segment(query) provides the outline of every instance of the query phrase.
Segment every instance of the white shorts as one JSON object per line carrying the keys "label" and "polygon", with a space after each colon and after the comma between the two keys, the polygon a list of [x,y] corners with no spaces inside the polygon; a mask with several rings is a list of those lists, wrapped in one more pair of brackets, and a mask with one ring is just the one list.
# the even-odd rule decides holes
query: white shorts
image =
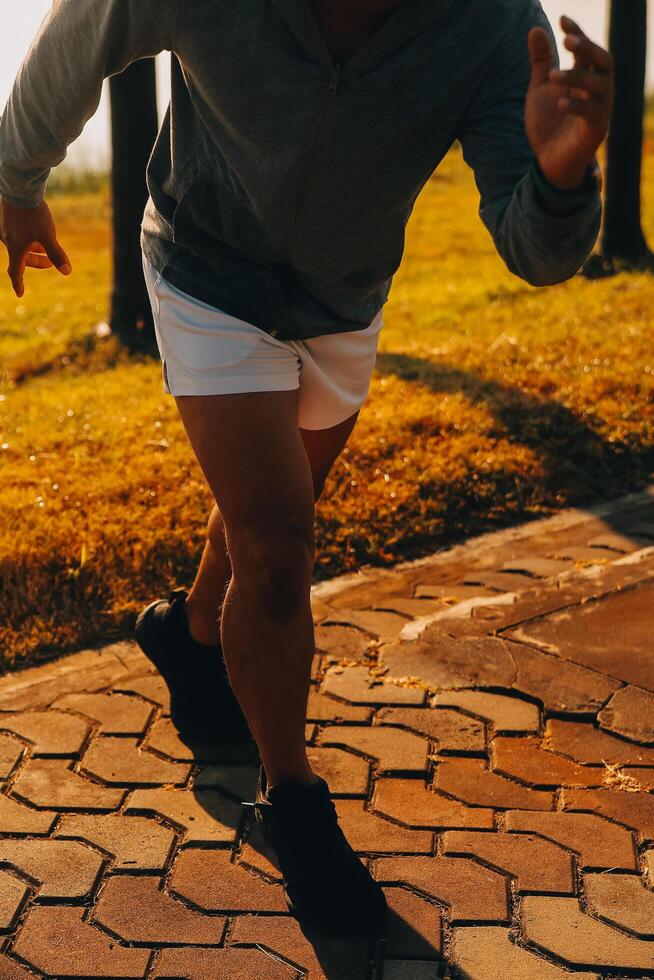
{"label": "white shorts", "polygon": [[162,362],[163,391],[172,395],[208,395],[229,393],[299,389],[298,424],[301,429],[322,429],[332,427],[353,415],[366,400],[376,360],[378,338],[383,325],[383,309],[366,329],[324,335],[304,340],[279,340],[257,327],[189,295],[167,281],[143,255],[144,274],[152,307],[156,338]]}

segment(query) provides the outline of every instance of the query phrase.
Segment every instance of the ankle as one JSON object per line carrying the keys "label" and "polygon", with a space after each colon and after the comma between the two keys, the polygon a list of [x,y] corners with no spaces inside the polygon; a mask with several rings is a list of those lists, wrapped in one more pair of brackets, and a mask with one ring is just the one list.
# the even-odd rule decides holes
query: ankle
{"label": "ankle", "polygon": [[273,771],[270,778],[266,774],[266,791],[263,798],[267,799],[269,790],[274,788],[278,783],[289,781],[302,785],[310,786],[315,785],[318,781],[318,777],[312,771],[299,773],[295,771],[289,772],[282,770]]}

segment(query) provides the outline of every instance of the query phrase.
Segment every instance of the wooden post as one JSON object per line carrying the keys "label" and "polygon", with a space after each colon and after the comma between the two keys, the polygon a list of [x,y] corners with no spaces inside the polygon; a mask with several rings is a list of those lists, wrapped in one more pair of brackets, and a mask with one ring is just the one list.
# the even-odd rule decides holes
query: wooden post
{"label": "wooden post", "polygon": [[148,195],[145,176],[147,163],[156,139],[158,126],[155,59],[148,58],[135,61],[122,74],[110,77],[112,148],[113,258],[113,285],[111,299],[110,325],[114,333],[129,347],[143,349],[151,347],[155,340],[150,306],[142,270],[140,242],[140,227]]}

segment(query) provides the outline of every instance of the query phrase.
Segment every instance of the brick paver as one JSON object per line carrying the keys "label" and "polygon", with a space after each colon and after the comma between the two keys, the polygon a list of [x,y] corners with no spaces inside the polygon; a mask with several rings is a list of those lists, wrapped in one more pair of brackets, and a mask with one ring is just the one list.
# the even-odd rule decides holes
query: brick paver
{"label": "brick paver", "polygon": [[650,748],[618,738],[605,731],[595,728],[592,724],[567,721],[553,717],[548,723],[545,735],[547,748],[553,751],[570,757],[576,761],[587,764],[600,765],[604,763],[637,766],[654,766],[654,748]]}
{"label": "brick paver", "polygon": [[101,733],[107,735],[143,735],[153,708],[141,699],[113,692],[109,694],[101,693],[92,694],[86,693],[73,693],[63,695],[54,702],[54,706],[81,714],[96,722]]}
{"label": "brick paver", "polygon": [[539,739],[498,737],[493,740],[491,749],[492,753],[494,771],[516,779],[530,786],[555,788],[561,786],[603,786],[606,773],[602,768],[578,765],[565,757],[557,755],[542,748]]}
{"label": "brick paver", "polygon": [[618,867],[631,870],[637,867],[633,837],[629,831],[595,815],[580,813],[549,813],[510,811],[505,816],[505,830],[536,833],[574,851],[578,855],[581,867],[598,868]]}
{"label": "brick paver", "polygon": [[204,790],[193,793],[165,787],[152,790],[136,790],[130,794],[126,806],[126,813],[148,812],[166,818],[170,823],[183,831],[183,841],[187,843],[208,844],[219,842],[233,842],[241,815],[241,808],[218,792]]}
{"label": "brick paver", "polygon": [[409,771],[422,772],[426,771],[429,746],[427,740],[413,733],[393,729],[383,726],[345,726],[331,725],[324,729],[319,738],[319,745],[340,745],[348,747],[375,760],[377,772]]}
{"label": "brick paver", "polygon": [[363,661],[370,647],[371,636],[354,627],[333,623],[329,625],[320,625],[315,627],[315,635],[316,649],[320,652],[325,654],[328,660],[358,660]]}
{"label": "brick paver", "polygon": [[241,848],[238,862],[256,870],[264,876],[266,880],[282,882],[282,878],[280,873],[276,856],[263,836],[256,822],[252,822],[248,829],[247,837],[244,841]]}
{"label": "brick paver", "polygon": [[392,704],[422,705],[426,698],[426,690],[414,687],[405,687],[382,681],[378,675],[370,673],[369,668],[364,666],[329,667],[322,683],[322,692],[337,696],[354,704],[370,705]]}
{"label": "brick paver", "polygon": [[253,978],[265,978],[265,980],[294,980],[298,973],[293,966],[284,963],[264,950],[249,948],[229,948],[211,949],[186,947],[182,949],[164,948],[158,957],[151,978],[184,977],[184,980],[205,980],[209,977],[224,977],[230,980],[253,980]]}
{"label": "brick paver", "polygon": [[86,740],[89,730],[89,722],[66,712],[57,710],[35,711],[0,716],[0,728],[4,728],[26,739],[32,746],[34,754],[53,756],[71,756],[79,753]]}
{"label": "brick paver", "polygon": [[433,833],[405,828],[366,810],[362,800],[336,800],[336,807],[340,823],[352,847],[362,854],[371,852],[380,853],[384,852],[431,853],[433,849]]}
{"label": "brick paver", "polygon": [[588,911],[600,918],[630,931],[643,938],[654,939],[654,893],[646,888],[642,880],[634,875],[614,874],[588,874],[584,880],[584,892]]}
{"label": "brick paver", "polygon": [[[346,622],[352,624],[369,635],[368,639],[373,637],[386,642],[391,642],[397,638],[406,621],[406,617],[388,611],[367,610],[340,608],[333,618],[335,621]],[[331,619],[326,619],[323,625],[329,623]]]}
{"label": "brick paver", "polygon": [[[4,933],[10,931],[21,909],[29,895],[29,889],[24,880],[18,877],[9,870],[0,869],[0,932]],[[1,965],[0,963],[0,976],[2,976]]]}
{"label": "brick paver", "polygon": [[586,715],[596,713],[620,686],[619,681],[575,663],[564,661],[548,652],[513,642],[510,646],[511,656],[516,668],[516,675],[513,685],[514,689],[537,698],[544,706],[547,711]]}
{"label": "brick paver", "polygon": [[[654,603],[654,582],[640,588],[605,597],[602,602],[591,602],[572,610],[556,613],[534,624],[522,628],[521,636],[544,645],[555,654],[634,685],[647,689],[654,687],[654,662],[647,652],[651,649],[651,633],[647,623],[648,613]],[[615,626],[620,623],[620,657],[616,657],[615,641]]]}
{"label": "brick paver", "polygon": [[438,980],[440,970],[437,963],[432,961],[410,960],[400,960],[386,959],[383,965],[383,970],[382,974],[383,980]]}
{"label": "brick paver", "polygon": [[7,779],[19,761],[25,750],[25,745],[15,738],[8,735],[0,734],[0,779]]}
{"label": "brick paver", "polygon": [[88,896],[97,880],[103,864],[102,855],[86,844],[75,841],[52,839],[1,839],[0,844],[0,863],[8,863],[37,882],[39,899],[63,899],[84,898]]}
{"label": "brick paver", "polygon": [[22,803],[0,793],[0,833],[7,834],[30,834],[35,835],[46,834],[51,830],[57,819],[57,814],[53,812],[48,813],[29,808]]}
{"label": "brick paver", "polygon": [[407,957],[439,957],[442,951],[442,909],[433,902],[402,887],[386,887],[384,891],[391,914],[391,926],[385,946],[385,952],[390,957],[398,958]]}
{"label": "brick paver", "polygon": [[457,857],[391,857],[375,859],[373,863],[373,874],[378,881],[388,883],[404,883],[447,905],[453,922],[468,921],[506,921],[509,917],[508,892],[508,880],[504,875],[467,858]]}
{"label": "brick paver", "polygon": [[454,639],[436,625],[423,632],[421,639],[390,644],[382,648],[381,663],[389,668],[389,673],[394,677],[414,676],[420,678],[435,690],[494,686],[510,687],[515,676],[515,668],[508,644],[499,638],[487,637],[476,639]]}
{"label": "brick paver", "polygon": [[55,832],[56,837],[81,839],[109,853],[115,859],[114,868],[120,870],[160,871],[165,868],[171,856],[176,832],[153,819],[131,815],[113,814],[67,814],[62,817]]}
{"label": "brick paver", "polygon": [[319,722],[332,721],[337,723],[344,722],[352,722],[365,723],[370,721],[373,709],[360,706],[351,705],[322,694],[314,688],[310,691],[307,708],[307,720],[313,722]]}
{"label": "brick paver", "polygon": [[552,792],[531,789],[488,769],[482,760],[472,759],[444,759],[438,763],[433,786],[468,804],[478,806],[488,805],[505,809],[512,808],[520,808],[526,810],[552,810],[554,805],[554,797]]}
{"label": "brick paver", "polygon": [[125,949],[110,936],[86,922],[85,909],[61,906],[35,906],[27,913],[12,950],[25,961],[48,975],[85,978],[110,976],[120,978],[144,977],[151,953],[148,949]]}
{"label": "brick paver", "polygon": [[0,976],[5,980],[33,980],[34,973],[24,967],[4,953],[0,953]]}
{"label": "brick paver", "polygon": [[211,740],[183,739],[177,733],[170,718],[158,718],[143,743],[146,749],[152,749],[156,752],[175,762],[211,762],[217,760],[237,762],[251,759],[255,750],[254,746],[238,744],[217,743]]}
{"label": "brick paver", "polygon": [[582,912],[577,899],[542,896],[526,896],[522,903],[522,918],[524,934],[527,941],[571,966],[596,966],[606,968],[624,967],[634,970],[654,970],[654,943],[632,937]]}
{"label": "brick paver", "polygon": [[[512,940],[508,929],[500,927],[473,927],[456,927],[452,932],[453,937],[451,955],[451,962],[468,977],[473,977],[477,980],[497,980],[499,963],[504,976],[519,978],[523,980],[570,980],[571,975],[568,970],[539,956],[520,946]],[[574,972],[575,980],[596,980],[597,975],[585,972]]]}
{"label": "brick paver", "polygon": [[400,726],[427,736],[435,741],[435,747],[438,752],[465,752],[478,753],[484,751],[486,742],[484,723],[468,716],[459,711],[439,708],[435,706],[428,709],[387,707],[378,710],[376,724]]}
{"label": "brick paver", "polygon": [[566,811],[587,811],[598,814],[638,831],[644,839],[654,840],[654,797],[651,793],[635,792],[613,788],[605,790],[587,790],[563,789],[560,798],[562,808]]}
{"label": "brick paver", "polygon": [[435,706],[459,708],[492,724],[495,733],[508,732],[538,732],[540,728],[540,713],[537,706],[529,702],[496,694],[467,690],[463,691],[459,690],[435,694],[433,701]]}
{"label": "brick paver", "polygon": [[169,879],[172,890],[204,910],[219,912],[259,911],[264,912],[281,912],[286,910],[280,884],[267,882],[244,867],[231,861],[232,853],[227,850],[203,850],[195,848],[182,851]]}
{"label": "brick paver", "polygon": [[247,915],[236,918],[229,936],[229,946],[244,945],[256,945],[308,972],[312,980],[331,980],[336,977],[340,980],[359,980],[365,976],[368,963],[368,943],[363,940],[335,937],[320,934],[311,936],[311,941],[307,941],[298,923],[292,917],[274,915],[268,916]]}
{"label": "brick paver", "polygon": [[423,782],[413,779],[390,779],[380,779],[376,782],[372,805],[374,811],[389,817],[410,827],[437,828],[471,828],[492,829],[494,820],[494,811],[486,807],[470,807],[452,798],[427,787]]}
{"label": "brick paver", "polygon": [[81,774],[70,768],[70,763],[66,760],[50,759],[34,759],[28,761],[19,774],[13,785],[13,792],[28,803],[36,807],[65,810],[117,810],[124,798],[125,790],[111,789],[87,779]]}
{"label": "brick paver", "polygon": [[463,831],[449,831],[443,835],[442,850],[443,855],[468,856],[479,859],[510,875],[515,880],[517,890],[524,892],[540,892],[570,894],[574,892],[576,885],[572,855],[561,847],[543,838],[527,834],[498,833],[494,834]]}
{"label": "brick paver", "polygon": [[[630,685],[616,692],[606,706],[598,715],[599,725],[606,730],[634,741],[650,744],[654,743],[654,692]],[[654,603],[654,593],[651,598]]]}
{"label": "brick paver", "polygon": [[251,811],[258,777],[257,748],[180,739],[170,719],[166,686],[131,639],[0,677],[0,979],[45,977],[228,978],[235,980],[435,980],[443,978],[536,980],[654,978],[654,677],[650,611],[654,606],[654,489],[588,512],[575,511],[486,536],[395,569],[368,568],[311,590],[316,640],[305,732],[310,764],[329,784],[343,832],[385,890],[390,910],[387,936],[377,941],[302,928],[288,913],[276,858],[261,834]]}
{"label": "brick paver", "polygon": [[136,739],[115,737],[103,737],[94,739],[84,754],[81,764],[82,769],[108,785],[130,786],[135,785],[151,786],[166,785],[184,785],[190,773],[190,766],[163,759],[152,753],[140,748]]}
{"label": "brick paver", "polygon": [[226,923],[223,917],[206,915],[188,908],[181,902],[166,894],[157,878],[119,875],[109,877],[100,894],[93,913],[94,922],[99,923],[125,941],[152,944],[164,943],[213,944],[218,945],[223,937]]}
{"label": "brick paver", "polygon": [[369,760],[342,749],[318,746],[307,750],[307,756],[314,771],[328,782],[332,793],[342,795],[352,795],[367,796],[369,787],[371,764]]}

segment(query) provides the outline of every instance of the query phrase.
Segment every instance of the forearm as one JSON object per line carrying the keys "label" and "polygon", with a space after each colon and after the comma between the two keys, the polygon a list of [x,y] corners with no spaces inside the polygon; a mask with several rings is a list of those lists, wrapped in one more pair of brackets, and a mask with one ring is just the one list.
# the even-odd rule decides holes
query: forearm
{"label": "forearm", "polygon": [[54,0],[20,68],[0,122],[0,194],[11,203],[23,207],[36,207],[43,199],[48,173],[65,158],[68,146],[79,136],[86,122],[97,109],[104,79],[125,69],[133,61],[173,46],[177,0]]}
{"label": "forearm", "polygon": [[498,252],[511,272],[535,286],[551,285],[568,279],[578,271],[590,254],[599,234],[602,210],[600,190],[561,193],[550,187],[539,172],[536,164],[532,165],[515,188],[511,197],[495,203],[482,210],[482,217],[491,231]]}

